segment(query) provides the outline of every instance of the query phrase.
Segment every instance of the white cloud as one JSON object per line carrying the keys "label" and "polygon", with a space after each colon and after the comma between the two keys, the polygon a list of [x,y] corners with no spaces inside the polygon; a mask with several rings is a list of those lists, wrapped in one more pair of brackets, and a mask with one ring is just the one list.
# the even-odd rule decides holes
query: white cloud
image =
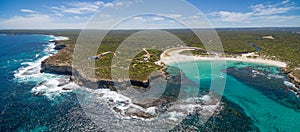
{"label": "white cloud", "polygon": [[152,20],[157,21],[164,20],[164,18],[160,17],[153,17]]}
{"label": "white cloud", "polygon": [[28,9],[22,9],[19,11],[26,13],[38,13],[38,12]]}
{"label": "white cloud", "polygon": [[179,18],[183,16],[180,14],[165,14],[165,16],[172,18]]}
{"label": "white cloud", "polygon": [[289,0],[283,0],[282,3],[283,4],[285,4],[289,2]]}
{"label": "white cloud", "polygon": [[[75,2],[63,3],[58,6],[49,7],[47,12],[38,12],[33,10],[27,9],[22,9],[19,11],[27,14],[21,14],[14,16],[10,18],[2,19],[0,17],[0,29],[39,29],[46,29],[44,28],[50,29],[55,28],[55,29],[59,28],[63,29],[68,28],[83,28],[90,18],[91,17],[102,8],[107,7],[112,8],[127,7],[134,3],[130,1],[126,1],[111,3],[100,1],[93,2]],[[109,25],[114,22],[115,23],[118,18],[113,17],[109,14],[96,14],[104,20],[96,24]],[[135,18],[137,22],[143,22],[143,20],[139,18]]]}
{"label": "white cloud", "polygon": [[125,0],[125,2],[107,3],[106,3],[102,1],[98,1],[94,2],[71,2],[66,4],[66,5],[50,7],[53,12],[57,12],[61,14],[89,14],[96,13],[100,8],[107,7],[117,7],[115,8],[122,6],[128,6],[132,4],[130,1],[126,2]]}
{"label": "white cloud", "polygon": [[135,17],[132,19],[137,20],[144,20],[144,18],[140,17]]}
{"label": "white cloud", "polygon": [[30,15],[20,16],[15,16],[9,19],[4,20],[0,21],[0,28],[5,29],[55,29],[60,28],[65,29],[74,28],[78,29],[83,27],[85,23],[83,22],[85,21],[80,21],[76,20],[76,18],[71,19],[69,18],[64,18],[64,20],[58,19],[56,19],[48,15],[40,14],[28,14]]}
{"label": "white cloud", "polygon": [[258,4],[258,5],[251,6],[254,15],[269,15],[278,14],[285,13],[294,8],[293,6],[283,7],[277,7],[273,5],[266,5],[266,6],[262,4]]}
{"label": "white cloud", "polygon": [[114,5],[119,6],[123,6],[125,4],[122,2],[118,2]]}
{"label": "white cloud", "polygon": [[111,7],[115,6],[111,3],[108,3],[103,5],[106,7]]}
{"label": "white cloud", "polygon": [[212,15],[219,16],[221,21],[228,22],[236,22],[248,20],[249,18],[252,14],[253,13],[243,13],[233,12],[222,11],[215,13]]}
{"label": "white cloud", "polygon": [[201,17],[198,15],[193,15],[195,16],[191,16],[188,18],[193,19],[199,19]]}
{"label": "white cloud", "polygon": [[0,22],[0,27],[5,27],[22,28],[29,28],[29,27],[33,28],[38,27],[45,24],[50,22],[50,17],[46,15],[43,15],[37,14],[35,15],[20,16],[16,16],[6,20]]}
{"label": "white cloud", "polygon": [[[259,4],[251,6],[250,7],[251,11],[247,12],[234,12],[224,11],[214,12],[207,15],[212,18],[214,22],[219,23],[216,21],[226,22],[230,23],[243,24],[246,26],[245,24],[254,23],[258,24],[259,26],[258,22],[262,22],[262,20],[265,24],[267,20],[270,23],[274,22],[273,16],[277,16],[277,19],[284,18],[284,13],[286,13],[290,11],[295,9],[295,7],[287,0],[282,2],[274,4]],[[295,19],[295,17],[288,17],[289,20]],[[282,15],[282,17],[278,17],[278,16]],[[267,24],[266,26],[270,25],[271,24]],[[289,21],[284,21],[287,22]]]}
{"label": "white cloud", "polygon": [[68,3],[66,6],[52,7],[51,8],[53,12],[57,12],[63,14],[61,13],[77,14],[81,14],[94,13],[98,11],[100,7],[98,4],[100,3],[84,2],[77,2],[75,3]]}
{"label": "white cloud", "polygon": [[[111,8],[127,7],[134,3],[127,1],[108,3],[102,1],[98,1],[94,2],[72,2],[53,7],[48,8],[52,13],[45,13],[27,9],[21,9],[20,12],[24,12],[17,16],[15,16],[8,19],[2,19],[0,22],[0,28],[22,29],[31,28],[41,29],[50,28],[82,28],[88,21],[92,15],[102,8],[106,7]],[[274,4],[260,4],[249,6],[250,11],[246,12],[238,12],[224,11],[226,10],[210,13],[208,16],[215,27],[238,27],[245,26],[243,27],[260,26],[299,26],[300,16],[288,16],[285,14],[292,10],[296,10],[297,7],[287,0]],[[201,22],[202,18],[202,14],[196,14],[190,15],[178,14],[175,12],[168,14],[157,14],[166,17],[154,16],[144,17],[136,16],[125,22],[120,24],[120,27],[129,29],[132,28],[177,28],[183,26],[172,20],[172,18],[181,21],[188,22],[189,25],[196,27],[200,25],[205,27],[205,23]],[[97,14],[96,20],[98,16],[100,21],[95,21],[94,25],[90,28],[97,27],[101,29],[107,29],[113,23],[121,22],[120,17],[112,14],[105,13],[103,14]]]}

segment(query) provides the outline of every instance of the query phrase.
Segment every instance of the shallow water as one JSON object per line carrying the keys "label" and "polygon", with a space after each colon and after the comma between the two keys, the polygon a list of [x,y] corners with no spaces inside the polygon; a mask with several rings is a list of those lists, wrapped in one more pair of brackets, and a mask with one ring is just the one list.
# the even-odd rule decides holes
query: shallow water
{"label": "shallow water", "polygon": [[[259,89],[249,85],[247,83],[237,79],[227,74],[225,89],[224,90],[223,96],[229,100],[237,104],[244,109],[245,113],[254,121],[255,125],[259,127],[260,130],[265,131],[294,131],[300,128],[300,112],[296,110],[283,105],[279,103],[275,100],[269,97],[262,93]],[[270,80],[271,82],[278,83],[278,80],[274,80],[277,78],[282,78],[282,85],[285,79],[282,75],[281,77],[279,68],[275,67],[250,63],[238,62],[227,62],[226,66],[227,69],[228,67],[243,68],[248,67],[253,69],[258,70],[264,71],[264,73],[269,73],[272,77]],[[211,63],[208,61],[202,61],[197,63],[199,71],[201,83],[201,87],[210,88],[210,79],[216,76],[210,74],[211,70]],[[183,70],[192,81],[198,81],[198,78],[195,78],[192,73],[195,74],[193,69],[188,68],[191,64],[186,63],[180,65]],[[291,95],[288,97],[293,99],[297,97],[293,93],[282,90],[280,94],[284,94]],[[255,79],[257,78],[251,78],[246,80],[261,83]],[[224,67],[213,67],[221,71],[226,67]],[[284,101],[286,100],[283,100],[283,103],[289,103]],[[264,75],[268,78],[268,74]],[[299,104],[299,98],[297,101]],[[222,74],[220,71],[220,76]],[[273,90],[271,88],[268,90]],[[272,85],[268,86],[272,87]]]}
{"label": "shallow water", "polygon": [[[87,117],[77,98],[76,91],[61,90],[63,88],[56,85],[68,80],[68,76],[54,75],[55,74],[38,73],[39,69],[40,61],[58,51],[53,50],[53,45],[49,44],[47,40],[54,39],[53,36],[37,35],[18,35],[8,36],[0,36],[0,106],[0,131],[10,131],[14,130],[21,131],[56,131],[61,130],[70,131],[79,130],[83,131],[92,130],[101,130],[101,126],[94,124],[91,119]],[[272,80],[281,79],[284,86],[285,76],[282,76],[278,68],[259,64],[236,62],[229,62],[225,65],[217,65],[214,70],[219,72],[211,73],[211,64],[207,61],[197,62],[197,70],[192,68],[196,64],[184,63],[180,67],[189,79],[197,83],[200,81],[200,87],[199,92],[207,91],[211,85],[211,80],[226,79],[225,91],[223,95],[229,101],[225,101],[226,108],[220,115],[207,122],[217,122],[208,125],[205,127],[216,127],[223,128],[217,130],[254,130],[249,128],[252,124],[258,127],[262,131],[294,131],[299,129],[300,123],[300,113],[292,106],[282,104],[291,100],[296,100],[291,92],[280,91],[270,92],[264,92],[270,90],[267,85],[264,89],[256,87],[255,83],[259,83],[255,78],[243,82],[244,79],[239,76],[233,77],[222,71],[226,68],[233,67],[240,69],[249,67],[257,71],[263,71],[264,75]],[[195,87],[185,88],[185,92],[195,92]],[[244,123],[246,128],[237,127],[233,127],[236,120],[241,127]],[[76,87],[75,84],[67,83],[68,87]],[[35,86],[42,81],[46,81],[39,86]],[[232,125],[225,125],[224,120],[225,120]],[[276,101],[276,97],[282,99],[280,102]],[[281,87],[281,85],[276,85],[276,87]],[[253,83],[250,86],[249,82]],[[282,96],[287,94],[289,96]],[[279,94],[278,96],[273,94]],[[219,126],[213,126],[214,124]]]}

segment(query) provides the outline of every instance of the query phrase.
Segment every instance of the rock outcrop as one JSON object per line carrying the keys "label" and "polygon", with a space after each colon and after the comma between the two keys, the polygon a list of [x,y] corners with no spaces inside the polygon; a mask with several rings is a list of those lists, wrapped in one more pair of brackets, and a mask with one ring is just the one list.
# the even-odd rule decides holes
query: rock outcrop
{"label": "rock outcrop", "polygon": [[66,45],[64,44],[55,44],[54,50],[55,49],[56,50],[60,50],[66,47]]}
{"label": "rock outcrop", "polygon": [[299,91],[300,89],[300,69],[298,68],[292,69],[294,70],[286,68],[282,68],[281,71],[285,74],[287,74],[289,81],[293,83],[298,89]]}
{"label": "rock outcrop", "polygon": [[57,53],[52,56],[49,57],[41,62],[41,72],[51,73],[67,75],[71,75],[72,73],[72,46],[66,46],[65,44],[66,47],[62,49]]}
{"label": "rock outcrop", "polygon": [[[83,77],[80,71],[77,70],[72,67],[72,54],[74,47],[74,45],[63,45],[65,44],[55,42],[56,46],[55,48],[60,50],[55,54],[42,61],[41,66],[41,72],[51,73],[63,75],[72,75],[71,80],[80,85],[89,87],[94,88],[108,88],[112,90],[116,91],[116,85],[122,85],[122,83],[115,82],[110,79],[105,79],[97,78],[96,80],[93,78]],[[135,86],[144,87],[148,87],[149,85],[149,80],[142,81],[136,80],[130,80],[131,84]]]}
{"label": "rock outcrop", "polygon": [[[297,90],[300,91],[300,74],[300,70],[299,69],[295,69],[295,70],[288,74],[288,77],[291,82],[299,89]],[[299,95],[300,95],[300,92],[299,91]]]}

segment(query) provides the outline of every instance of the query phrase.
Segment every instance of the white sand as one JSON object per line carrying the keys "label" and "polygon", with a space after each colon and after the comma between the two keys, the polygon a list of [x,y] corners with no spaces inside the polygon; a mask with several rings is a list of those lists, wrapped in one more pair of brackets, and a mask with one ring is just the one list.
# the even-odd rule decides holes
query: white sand
{"label": "white sand", "polygon": [[194,50],[198,48],[192,47],[181,47],[179,48],[172,48],[165,51],[164,52],[161,56],[161,60],[156,64],[161,64],[161,62],[165,63],[166,64],[177,62],[183,62],[207,60],[212,61],[216,60],[221,61],[221,60],[226,61],[233,61],[248,62],[255,63],[264,64],[272,66],[282,67],[286,67],[288,65],[284,62],[277,61],[271,60],[263,59],[259,57],[255,58],[247,58],[247,56],[251,56],[255,55],[255,53],[241,54],[243,55],[235,58],[231,57],[221,57],[217,56],[211,57],[207,57],[193,56],[178,54],[181,52],[187,50]]}
{"label": "white sand", "polygon": [[274,37],[272,36],[263,36],[264,39],[272,39],[273,41]]}

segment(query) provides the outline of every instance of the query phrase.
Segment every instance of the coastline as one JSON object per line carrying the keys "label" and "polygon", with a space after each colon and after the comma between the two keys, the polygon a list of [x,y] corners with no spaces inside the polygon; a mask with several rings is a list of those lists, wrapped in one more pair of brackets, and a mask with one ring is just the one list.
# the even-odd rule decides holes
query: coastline
{"label": "coastline", "polygon": [[[144,120],[151,120],[155,121],[156,119],[155,107],[154,106],[150,107],[149,106],[145,107],[140,107],[142,106],[133,101],[131,102],[130,98],[126,98],[129,96],[125,96],[121,93],[113,91],[108,90],[110,89],[105,89],[97,90],[87,89],[94,93],[99,92],[100,92],[102,97],[97,98],[97,99],[101,98],[104,103],[113,103],[117,104],[117,103],[121,102],[125,105],[128,105],[125,107],[112,107],[112,110],[113,114],[116,114],[120,116],[120,118],[134,118]],[[193,109],[197,107],[200,107],[204,109],[209,109],[209,111],[212,106],[215,110],[217,108],[216,113],[223,110],[216,107],[218,107],[222,105],[220,104],[216,104],[211,106],[201,105],[196,105],[193,103],[189,103],[191,104],[178,104],[174,107],[176,108],[171,107],[167,114],[170,115],[170,118],[166,118],[171,121],[175,122],[176,118],[172,116],[172,114],[177,115],[175,114],[180,114],[182,113],[176,111],[181,111],[185,110],[179,108],[185,108],[189,106],[194,106],[189,109]],[[208,58],[196,56],[195,55],[195,59],[191,56],[183,55],[185,58],[181,58],[180,62],[189,61],[191,61],[186,59],[189,58],[199,61],[204,60],[204,61],[213,59],[216,60],[223,60],[223,58],[218,58],[206,57]],[[170,49],[170,51],[167,50],[166,50],[168,55],[162,54],[163,56],[161,60],[167,58],[167,57],[172,58],[178,59],[172,55],[176,55],[175,53],[180,53],[182,51],[178,50]],[[59,87],[57,88],[62,88],[65,92],[69,92],[71,90],[67,87],[73,87],[73,82],[75,86],[77,82],[73,81],[72,83],[67,85],[64,85],[64,87]],[[43,85],[55,84],[55,86],[59,86],[61,84],[60,81],[61,80],[57,81],[53,81],[44,83],[40,83]],[[35,93],[40,94],[44,94],[39,91],[44,90],[40,88],[42,87],[38,87],[31,90]],[[171,61],[166,61],[166,64],[175,63],[170,60]],[[47,57],[49,58],[54,55],[58,54],[58,52],[57,52]],[[60,65],[55,68],[61,68],[64,66]],[[124,97],[124,99],[115,98],[115,96],[122,98]],[[183,114],[190,113],[192,111],[188,111]],[[174,54],[170,53],[172,50]],[[111,97],[107,95],[112,94]],[[72,66],[68,68],[72,69]],[[177,55],[183,56],[182,55],[179,54]],[[67,89],[64,89],[65,86]],[[196,59],[196,57],[200,58]],[[240,60],[236,60],[234,61],[238,61]],[[60,76],[60,73],[56,73],[59,74]],[[100,97],[100,94],[96,94],[99,95]],[[130,111],[131,113],[127,112]],[[129,102],[126,101],[129,100]],[[65,49],[60,49],[63,50]],[[251,62],[254,63],[256,62]],[[267,63],[262,63],[265,64]]]}
{"label": "coastline", "polygon": [[[189,51],[199,49],[195,47],[176,47],[178,48],[173,48],[165,50],[160,56],[160,60],[154,63],[161,66],[167,65],[173,63],[183,62],[204,61],[222,61],[226,64],[226,61],[247,62],[251,63],[262,64],[281,68],[282,72],[287,75],[289,80],[299,89],[300,85],[299,79],[292,75],[292,71],[287,70],[288,64],[284,62],[266,59],[260,57],[254,53],[247,53],[237,57],[202,56],[184,55],[179,53],[184,51],[189,50]],[[72,72],[77,74],[77,77],[71,76],[71,80],[76,83],[80,85],[84,85],[89,87],[90,84],[94,84],[96,83],[99,87],[108,88],[114,91],[116,91],[114,84],[111,80],[98,78],[95,82],[88,78],[81,77],[79,72],[72,68],[72,61],[71,63],[72,58],[71,54],[72,50],[69,45],[64,45],[62,42],[65,40],[58,40],[55,47],[59,47],[58,52],[50,56],[46,59],[41,62],[41,72],[52,73],[62,75],[72,75]],[[135,80],[130,80],[133,86],[148,87],[150,83],[148,78],[148,81],[143,82]],[[296,89],[292,90],[297,93],[299,91]],[[68,59],[61,59],[62,56]],[[67,38],[66,36],[61,38]],[[91,86],[95,88],[95,85]],[[84,84],[83,82],[88,82]]]}
{"label": "coastline", "polygon": [[233,57],[221,57],[217,56],[211,57],[209,56],[205,57],[201,56],[185,55],[179,53],[185,51],[190,50],[188,51],[194,50],[199,48],[193,47],[182,47],[178,48],[172,48],[164,51],[161,55],[161,59],[160,61],[165,64],[168,64],[177,62],[181,62],[200,61],[225,61],[223,62],[229,61],[233,61],[246,62],[262,64],[279,67],[282,68],[286,68],[287,66],[288,65],[284,62],[271,60],[260,58],[261,57],[255,58],[246,58],[254,55],[254,53],[242,54],[242,56],[239,56],[235,58]]}
{"label": "coastline", "polygon": [[[16,77],[21,77],[23,75],[29,75],[33,73],[39,73],[42,67],[40,66],[43,61],[56,54],[61,49],[57,49],[57,44],[54,42],[52,41],[65,41],[69,39],[68,37],[60,36],[48,35],[44,35],[47,36],[48,36],[52,39],[48,40],[48,44],[46,48],[45,47],[44,52],[46,52],[46,55],[41,57],[41,58],[36,60],[36,61],[32,63],[33,62],[28,62],[29,64],[30,65],[26,67],[22,67],[17,70],[14,75]],[[36,57],[38,57],[41,55],[37,54]]]}
{"label": "coastline", "polygon": [[[171,99],[165,97],[159,98],[154,97],[148,98],[149,100],[145,102],[135,99],[128,98],[137,95],[131,95],[127,92],[132,92],[136,93],[143,94],[140,89],[130,88],[122,90],[117,90],[114,88],[119,86],[118,82],[113,82],[112,80],[98,79],[93,81],[91,78],[81,76],[80,72],[73,68],[71,64],[68,59],[68,62],[54,59],[59,59],[62,55],[66,54],[71,55],[71,52],[67,52],[70,48],[68,44],[66,47],[61,49],[56,53],[41,62],[41,72],[60,75],[66,75],[70,77],[70,82],[78,85],[87,91],[98,95],[97,100],[101,99],[104,103],[113,104],[111,109],[113,113],[122,118],[132,118],[139,119],[142,121],[155,121],[161,119],[157,114],[162,114],[166,116],[165,119],[169,121],[167,122],[174,123],[178,121],[173,114],[178,114],[181,116],[188,115],[186,114],[193,112],[191,110],[197,107],[201,107],[204,109],[199,112],[205,115],[211,115],[221,110],[220,106],[221,104],[216,102],[207,104],[205,103],[201,104],[197,104],[192,101],[186,103],[188,104],[183,104],[179,103],[169,108],[169,107],[164,108],[166,113],[161,113],[154,110],[162,106],[164,101],[171,101]],[[143,82],[134,80],[130,80],[133,86],[142,87],[147,88],[150,83],[149,78],[147,82]],[[41,82],[37,87],[50,84],[47,82]],[[178,82],[173,80],[168,84],[179,85]],[[35,87],[34,91],[38,91],[35,95],[41,94]],[[60,81],[56,81],[56,86],[60,85]],[[72,90],[72,88],[64,88],[68,91]],[[95,83],[97,84],[98,89],[92,89],[95,88]],[[185,110],[186,107],[189,107],[189,110]],[[120,106],[120,101],[123,106]],[[155,79],[154,77],[154,82],[156,82]],[[209,95],[203,95],[206,96],[211,96]],[[160,77],[165,77],[164,75]],[[202,100],[202,98],[199,99]]]}
{"label": "coastline", "polygon": [[[298,68],[294,68],[296,69],[290,70],[288,68],[288,64],[284,62],[271,60],[267,59],[264,59],[255,54],[254,52],[250,53],[243,54],[240,56],[233,58],[235,57],[225,57],[213,56],[215,57],[209,56],[205,57],[201,56],[187,55],[180,54],[181,52],[186,51],[190,51],[195,50],[200,48],[192,47],[176,47],[178,48],[173,48],[166,50],[162,53],[160,57],[160,61],[156,62],[157,65],[177,63],[185,62],[204,61],[219,61],[224,62],[225,65],[227,60],[228,61],[245,62],[251,63],[262,64],[270,66],[274,66],[280,68],[281,72],[286,75],[289,82],[285,84],[291,86],[287,89],[293,92],[299,97],[300,97],[300,79],[294,75],[292,73],[300,69]],[[252,57],[254,56],[257,58],[249,58],[247,57]]]}

